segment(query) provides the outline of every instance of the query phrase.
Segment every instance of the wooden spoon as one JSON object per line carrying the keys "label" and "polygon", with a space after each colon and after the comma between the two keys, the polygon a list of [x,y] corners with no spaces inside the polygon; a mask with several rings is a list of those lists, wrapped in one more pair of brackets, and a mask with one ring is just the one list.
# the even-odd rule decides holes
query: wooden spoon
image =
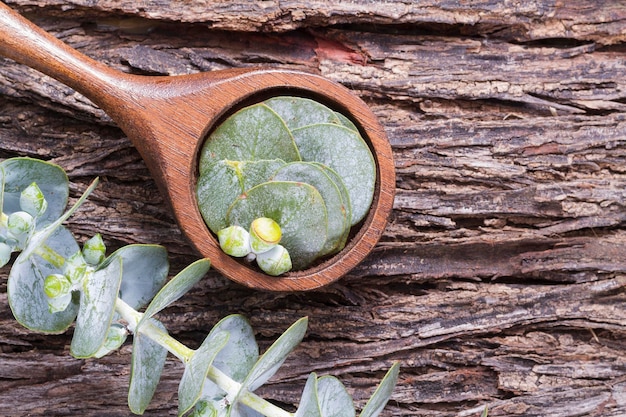
{"label": "wooden spoon", "polygon": [[[247,69],[236,69],[180,76],[141,76],[122,73],[83,55],[44,31],[0,3],[0,54],[45,73],[81,93],[105,111],[127,135],[138,150],[163,194],[169,202],[181,229],[202,256],[210,258],[216,269],[234,281],[252,288],[280,291],[310,290],[331,283],[345,274],[365,258],[378,241],[384,230],[394,200],[395,174],[391,149],[381,126],[366,104],[342,86],[318,76],[294,71]],[[227,115],[243,106],[276,95],[293,95],[313,98],[348,116],[357,125],[373,152],[377,165],[377,179],[374,198],[370,212],[344,250],[322,263],[305,270],[292,272],[280,277],[271,277],[224,254],[215,238],[205,225],[198,208],[195,190],[198,174],[198,151],[211,129]]]}

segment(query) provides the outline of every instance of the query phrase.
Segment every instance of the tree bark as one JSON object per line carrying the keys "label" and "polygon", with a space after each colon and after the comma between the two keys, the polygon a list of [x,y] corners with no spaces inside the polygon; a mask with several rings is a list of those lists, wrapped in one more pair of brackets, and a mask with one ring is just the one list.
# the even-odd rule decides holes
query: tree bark
{"label": "tree bark", "polygon": [[[402,364],[399,384],[382,416],[479,416],[487,405],[491,416],[620,416],[626,414],[626,80],[626,5],[623,1],[510,4],[486,0],[479,4],[397,1],[310,2],[154,1],[14,0],[8,4],[80,51],[113,67],[133,73],[174,75],[234,67],[259,66],[289,68],[318,73],[346,85],[370,104],[388,132],[397,170],[397,194],[391,219],[381,242],[366,260],[336,284],[314,292],[285,294],[258,292],[236,285],[213,271],[160,318],[172,334],[194,348],[221,317],[238,312],[249,317],[264,348],[301,315],[310,317],[307,337],[261,394],[293,409],[309,372],[335,375],[346,384],[359,410],[393,360]],[[98,175],[101,185],[67,225],[81,241],[100,231],[110,250],[131,243],[160,243],[169,249],[173,274],[198,257],[181,234],[137,152],[105,113],[70,88],[9,60],[0,59],[0,157],[29,156],[53,161],[69,171],[73,199]],[[130,415],[126,404],[131,346],[98,360],[77,360],[68,355],[71,333],[49,336],[27,331],[14,321],[6,297],[7,268],[0,270],[0,416]],[[176,414],[176,393],[183,366],[172,357],[147,415],[162,416]]]}

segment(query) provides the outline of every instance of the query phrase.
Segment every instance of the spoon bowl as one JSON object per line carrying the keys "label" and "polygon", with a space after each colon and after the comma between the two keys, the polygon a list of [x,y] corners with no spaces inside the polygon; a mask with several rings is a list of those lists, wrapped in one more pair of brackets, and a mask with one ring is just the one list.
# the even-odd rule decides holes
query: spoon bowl
{"label": "spoon bowl", "polygon": [[[326,285],[343,276],[365,258],[375,246],[383,232],[393,205],[395,185],[395,173],[391,149],[382,127],[366,104],[344,87],[320,76],[296,71],[257,69],[234,69],[179,76],[143,76],[128,74],[115,70],[80,53],[52,36],[0,3],[0,54],[44,73],[78,91],[105,111],[127,135],[144,160],[160,190],[169,203],[183,233],[201,255],[210,259],[214,267],[231,280],[252,288],[276,291],[306,291]],[[377,166],[377,176],[373,202],[369,212],[343,250],[331,258],[304,270],[291,272],[278,277],[272,277],[225,254],[201,217],[195,190],[198,177],[198,154],[209,133],[228,115],[247,105],[278,95],[302,96],[314,99],[343,114],[352,120],[371,149]]]}

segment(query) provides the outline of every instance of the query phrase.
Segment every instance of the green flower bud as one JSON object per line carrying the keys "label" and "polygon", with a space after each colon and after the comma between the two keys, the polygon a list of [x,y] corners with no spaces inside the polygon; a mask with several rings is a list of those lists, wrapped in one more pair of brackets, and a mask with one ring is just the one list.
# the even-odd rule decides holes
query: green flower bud
{"label": "green flower bud", "polygon": [[[193,413],[188,417],[220,417],[220,413],[213,405],[213,404],[206,400],[199,400],[196,404]],[[223,415],[226,415],[226,408],[225,406]]]}
{"label": "green flower bud", "polygon": [[0,243],[0,267],[2,267],[6,265],[10,260],[12,249],[8,244],[4,243]]}
{"label": "green flower bud", "polygon": [[21,192],[20,197],[20,201],[19,199],[21,209],[34,217],[38,217],[45,213],[48,206],[47,202],[43,193],[34,181],[33,183]]}
{"label": "green flower bud", "polygon": [[96,234],[91,238],[84,243],[82,252],[84,260],[89,264],[93,266],[100,264],[105,258],[106,251],[106,247],[100,234]]}
{"label": "green flower bud", "polygon": [[282,232],[280,227],[277,222],[272,219],[263,217],[254,220],[251,225],[250,230],[250,245],[253,252],[259,254],[267,251],[275,247],[280,241],[282,237]]}
{"label": "green flower bud", "polygon": [[220,246],[225,253],[231,256],[238,257],[243,257],[250,253],[250,243],[249,234],[246,230],[239,226],[231,226],[218,231],[218,238]]}
{"label": "green flower bud", "polygon": [[259,266],[267,275],[277,276],[287,272],[292,269],[292,264],[290,256],[287,250],[281,245],[277,245],[271,250],[258,254],[256,259]]}
{"label": "green flower bud", "polygon": [[19,211],[13,213],[9,215],[7,223],[8,231],[14,236],[20,240],[32,231],[34,227],[34,221],[33,216],[28,213],[24,211]]}
{"label": "green flower bud", "polygon": [[51,274],[46,277],[44,281],[44,291],[47,297],[51,299],[58,298],[67,294],[70,292],[71,284],[69,280],[65,275],[59,274]]}
{"label": "green flower bud", "polygon": [[66,260],[64,267],[64,272],[67,277],[71,283],[78,283],[83,281],[87,272],[87,264],[84,259],[81,252],[76,252]]}

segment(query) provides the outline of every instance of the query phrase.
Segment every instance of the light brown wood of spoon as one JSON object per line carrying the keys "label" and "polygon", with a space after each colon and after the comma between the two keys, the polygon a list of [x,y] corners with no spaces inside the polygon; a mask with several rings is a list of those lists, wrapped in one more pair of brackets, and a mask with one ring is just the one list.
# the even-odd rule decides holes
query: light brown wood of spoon
{"label": "light brown wood of spoon", "polygon": [[[309,290],[329,284],[344,275],[365,258],[375,246],[383,232],[393,205],[395,185],[395,173],[391,149],[381,125],[365,103],[344,87],[319,76],[300,72],[276,70],[236,69],[188,75],[149,77],[122,73],[83,55],[39,28],[0,2],[0,54],[45,73],[81,93],[105,111],[127,135],[138,150],[163,194],[169,202],[180,227],[188,239],[202,256],[209,258],[216,269],[234,281],[252,288],[279,291],[298,291]],[[280,277],[271,277],[224,254],[202,219],[196,199],[198,152],[208,134],[222,118],[245,105],[277,95],[293,95],[313,98],[348,116],[358,126],[373,152],[377,165],[377,179],[374,199],[370,212],[344,250],[328,260],[305,270],[292,272]]]}

